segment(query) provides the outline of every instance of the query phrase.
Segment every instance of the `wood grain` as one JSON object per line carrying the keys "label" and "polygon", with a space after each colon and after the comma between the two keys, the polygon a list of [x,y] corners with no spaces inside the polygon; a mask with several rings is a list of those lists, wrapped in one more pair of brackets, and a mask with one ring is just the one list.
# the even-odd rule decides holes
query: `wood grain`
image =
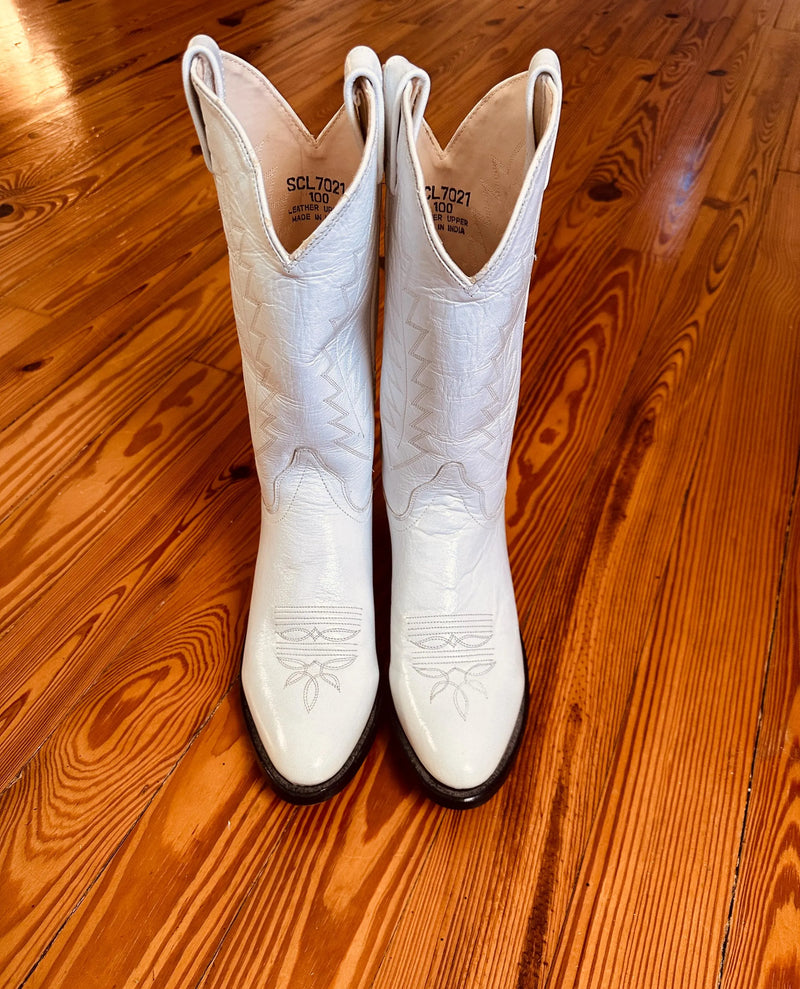
{"label": "wood grain", "polygon": [[[178,459],[158,490],[159,497],[133,505],[109,526],[109,541],[96,540],[72,566],[70,582],[55,581],[3,637],[3,709],[0,718],[0,781],[6,787],[107,663],[169,597],[170,593],[218,527],[224,530],[235,517],[251,533],[259,512],[246,427],[239,414],[228,419],[229,431],[221,429],[217,448],[207,450],[207,459],[198,466]],[[252,545],[242,566],[252,566],[256,548]],[[238,486],[247,484],[247,494],[239,495]]]}
{"label": "wood grain", "polygon": [[3,432],[0,450],[0,478],[4,486],[4,508],[9,512],[67,465],[53,460],[53,446],[80,451],[110,429],[127,413],[139,406],[158,385],[184,363],[194,341],[216,341],[220,328],[230,324],[230,300],[227,292],[228,268],[223,258],[158,309],[102,350],[95,359],[77,370],[31,409],[23,413]]}
{"label": "wood grain", "polygon": [[[400,918],[419,867],[427,854],[430,836],[437,828],[442,812],[409,789],[403,777],[393,781],[380,761],[386,749],[379,745],[362,772],[365,788],[340,801],[338,807],[304,812],[295,821],[290,858],[279,854],[269,872],[265,872],[248,898],[201,985],[207,989],[250,979],[255,971],[264,985],[302,985],[310,987],[345,987],[355,984],[369,984],[384,952],[391,931]],[[264,904],[271,903],[269,923],[265,926]],[[383,781],[381,787],[368,785],[380,775]],[[298,884],[306,891],[298,897]]]}
{"label": "wood grain", "polygon": [[0,352],[4,356],[25,340],[28,336],[48,323],[47,318],[33,313],[10,306],[4,303],[0,303],[0,318],[3,330],[0,340]]}
{"label": "wood grain", "polygon": [[0,585],[0,620],[7,628],[60,573],[66,561],[80,556],[103,532],[98,515],[114,519],[117,509],[131,505],[148,490],[153,471],[166,459],[191,460],[193,446],[208,433],[201,410],[213,405],[219,414],[212,428],[218,442],[221,431],[230,429],[224,413],[234,410],[241,416],[240,391],[228,376],[204,365],[183,365],[153,395],[116,428],[90,442],[72,463],[56,465],[57,476],[7,518],[0,529]]}
{"label": "wood grain", "polygon": [[[297,811],[279,800],[265,783],[246,734],[235,687],[228,691],[177,767],[150,798],[145,811],[97,881],[68,920],[67,925],[26,984],[32,987],[81,986],[104,989],[111,985],[133,985],[146,979],[171,986],[195,985],[215,953],[217,945],[205,936],[210,921],[223,932],[237,911],[245,891],[291,839]],[[167,897],[151,897],[154,886],[170,891]],[[120,945],[119,931],[127,932]]]}
{"label": "wood grain", "polygon": [[[253,532],[242,529],[227,565],[221,573],[222,553],[203,558],[174,597],[110,663],[4,795],[0,818],[0,860],[3,864],[5,899],[0,946],[5,960],[4,978],[21,983],[118,847],[232,683],[241,648],[250,578],[241,568],[242,554],[249,555]],[[211,581],[215,589],[213,595],[203,592]],[[202,792],[194,788],[192,801]],[[55,905],[66,911],[62,918]]]}
{"label": "wood grain", "polygon": [[[794,0],[409,0],[323,6],[312,0],[220,3],[161,0],[107,7],[88,0],[32,1],[0,9],[0,45],[5,57],[0,114],[0,754],[0,986],[25,987],[443,987],[653,987],[789,989],[799,983],[797,758],[798,376],[797,224],[800,163],[800,32]],[[242,722],[237,675],[260,515],[219,212],[180,88],[180,54],[193,33],[207,33],[264,70],[316,133],[341,103],[343,56],[357,42],[419,62],[433,77],[428,119],[443,140],[494,83],[525,68],[536,48],[547,44],[561,55],[566,90],[561,129],[539,232],[507,506],[510,552],[531,674],[531,720],[514,773],[494,801],[468,814],[442,810],[423,797],[383,721],[365,766],[344,793],[323,806],[297,809],[277,799],[263,778]],[[375,585],[380,662],[388,662],[389,547],[376,459]]]}
{"label": "wood grain", "polygon": [[792,121],[785,145],[781,161],[781,168],[795,172],[800,172],[800,101],[795,107],[795,109]]}
{"label": "wood grain", "polygon": [[[526,332],[533,338],[527,350],[523,375],[531,393],[518,415],[510,469],[506,514],[509,546],[513,564],[517,570],[517,596],[522,608],[529,606],[528,590],[538,582],[581,488],[624,385],[638,357],[672,273],[673,265],[667,260],[622,249],[605,264],[602,277],[586,286],[586,294],[552,296],[540,288],[539,278],[534,278],[533,303]],[[536,545],[530,546],[530,531],[537,532]],[[572,327],[568,336],[561,333],[564,325]]]}
{"label": "wood grain", "polygon": [[795,3],[790,0],[783,0],[782,6],[776,22],[776,27],[793,32],[800,32],[800,11]]}
{"label": "wood grain", "polygon": [[168,305],[193,279],[219,261],[225,251],[217,236],[209,241],[203,240],[165,261],[164,256],[154,270],[137,280],[134,288],[126,291],[112,304],[105,294],[84,297],[79,305],[51,321],[37,315],[38,324],[15,346],[10,347],[0,372],[0,427],[4,428],[47,396],[126,333],[148,319],[164,305]]}
{"label": "wood grain", "polygon": [[[629,710],[575,888],[551,976],[557,986],[637,986],[712,985],[717,975],[750,780],[752,756],[785,541],[785,523],[791,503],[800,437],[800,407],[790,399],[800,385],[800,338],[787,332],[798,315],[797,255],[786,257],[785,248],[793,234],[787,206],[799,200],[783,185],[773,198],[716,403],[661,586],[658,607],[641,658]],[[755,985],[741,967],[742,985]],[[751,514],[755,502],[760,504],[757,522]]]}
{"label": "wood grain", "polygon": [[[106,307],[133,291],[146,279],[157,271],[164,255],[164,240],[169,239],[168,256],[175,256],[186,243],[194,243],[210,231],[209,214],[197,212],[198,199],[210,212],[213,202],[213,192],[205,182],[185,181],[198,163],[187,147],[183,168],[170,175],[171,185],[153,195],[149,190],[134,190],[131,200],[137,207],[128,215],[117,216],[120,227],[112,227],[111,233],[105,209],[90,223],[80,222],[80,236],[76,237],[75,223],[65,222],[63,230],[43,228],[49,235],[34,256],[40,256],[47,267],[47,278],[41,276],[40,261],[25,268],[26,253],[21,255],[23,261],[8,272],[14,283],[3,295],[14,305],[47,315],[57,316],[69,311],[79,299],[86,298],[90,305],[97,299]],[[170,199],[170,226],[164,232],[152,219],[162,207],[165,192]]]}
{"label": "wood grain", "polygon": [[[765,989],[772,986],[800,985],[800,739],[800,529],[798,514],[796,473],[790,542],[781,573],[780,605],[769,658],[768,676],[753,761],[743,843],[733,903],[733,910],[722,970],[721,989]],[[776,214],[771,238],[762,238],[762,256],[754,275],[754,290],[745,313],[764,334],[773,325],[784,328],[784,339],[796,340],[800,317],[800,291],[796,277],[800,264],[800,238],[795,218],[800,210],[800,175],[780,173],[773,196]],[[788,381],[795,368],[788,365],[785,376]],[[788,396],[786,410],[797,405]]]}
{"label": "wood grain", "polygon": [[[777,8],[776,0],[764,0],[760,4],[745,5],[719,48],[709,61],[692,98],[692,114],[682,125],[675,139],[654,170],[644,194],[634,208],[623,242],[631,248],[675,256],[683,249],[710,179],[727,144],[739,110],[747,95],[754,91],[753,76],[769,36],[765,28],[774,19]],[[759,82],[769,90],[769,80]]]}

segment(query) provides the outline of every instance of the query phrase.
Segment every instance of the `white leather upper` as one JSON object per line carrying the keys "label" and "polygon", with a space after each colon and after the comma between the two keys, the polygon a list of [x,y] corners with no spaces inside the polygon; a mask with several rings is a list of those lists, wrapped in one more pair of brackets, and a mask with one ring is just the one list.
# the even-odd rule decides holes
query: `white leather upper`
{"label": "white leather upper", "polygon": [[377,689],[371,559],[373,360],[383,139],[387,146],[386,298],[381,403],[384,483],[393,547],[390,685],[400,723],[423,765],[442,785],[463,790],[481,786],[502,764],[521,711],[526,679],[503,523],[506,474],[518,397],[522,338],[539,211],[553,155],[561,98],[559,63],[551,51],[537,53],[528,73],[502,82],[479,103],[443,150],[423,119],[430,86],[426,73],[399,57],[389,59],[382,78],[375,53],[359,47],[347,56],[344,106],[314,139],[272,85],[253,68],[203,36],[192,40],[183,64],[187,95],[206,162],[214,173],[230,256],[232,292],[262,501],[262,525],[241,679],[258,734],[273,766],[292,784],[312,786],[329,780],[346,764],[369,719]]}
{"label": "white leather upper", "polygon": [[[262,496],[262,525],[242,671],[243,688],[262,743],[275,767],[290,783],[314,786],[340,771],[365,728],[377,691],[372,582],[371,529],[374,375],[373,371],[383,111],[379,62],[370,49],[354,49],[346,64],[345,104],[318,139],[313,139],[264,77],[235,56],[221,52],[210,38],[191,42],[184,65],[189,97],[207,160],[215,177],[230,259],[231,284],[253,443]],[[324,217],[313,204],[344,183],[347,187]],[[290,251],[280,237],[295,237],[297,217],[310,232]],[[326,132],[332,149],[342,149],[342,159],[322,153]],[[315,193],[294,191],[293,184],[317,188]]]}
{"label": "white leather upper", "polygon": [[[478,106],[443,152],[422,119],[429,86],[425,74],[400,57],[390,59],[383,73],[387,107],[387,263],[381,399],[383,478],[392,538],[393,562],[390,682],[395,706],[404,730],[422,763],[437,780],[458,790],[484,783],[501,762],[519,714],[526,683],[503,524],[506,474],[518,397],[523,330],[538,219],[553,153],[561,98],[558,62],[551,52],[540,52],[526,74],[500,84]],[[483,128],[508,135],[509,149],[505,156],[481,138]],[[433,212],[455,198],[460,221]],[[481,267],[470,275],[454,260],[453,251]],[[477,238],[462,250],[459,237]],[[493,118],[495,103],[508,120]]]}

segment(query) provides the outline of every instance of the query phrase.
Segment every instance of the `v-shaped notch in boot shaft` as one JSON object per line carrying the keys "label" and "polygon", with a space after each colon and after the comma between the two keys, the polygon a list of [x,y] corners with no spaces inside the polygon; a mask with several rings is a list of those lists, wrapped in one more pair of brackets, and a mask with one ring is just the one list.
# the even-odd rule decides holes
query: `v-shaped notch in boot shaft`
{"label": "v-shaped notch in boot shaft", "polygon": [[279,259],[287,265],[309,248],[362,179],[373,153],[380,160],[378,113],[381,94],[367,84],[358,95],[362,119],[356,122],[342,105],[318,135],[314,136],[285,99],[263,74],[236,56],[220,51],[224,80],[224,101],[214,90],[211,73],[200,58],[192,67],[192,79],[206,104],[215,103],[243,139],[245,150],[257,174],[256,178],[267,235]]}
{"label": "v-shaped notch in boot shaft", "polygon": [[[546,182],[560,107],[560,80],[544,72],[533,79],[531,73],[520,73],[494,86],[467,115],[443,149],[425,119],[410,149],[411,162],[420,194],[424,188],[425,218],[431,239],[451,271],[466,285],[486,271],[510,233],[534,166],[544,167],[542,191]],[[406,105],[406,121],[410,120],[411,100]],[[406,127],[406,136],[411,137],[412,127]]]}

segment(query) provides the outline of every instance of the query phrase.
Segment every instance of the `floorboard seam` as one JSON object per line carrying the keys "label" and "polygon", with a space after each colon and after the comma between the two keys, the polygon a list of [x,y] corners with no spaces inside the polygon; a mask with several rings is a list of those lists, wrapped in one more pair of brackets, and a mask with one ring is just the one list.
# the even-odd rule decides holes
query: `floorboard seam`
{"label": "floorboard seam", "polygon": [[[133,415],[152,398],[154,392],[167,383],[171,377],[175,376],[189,364],[197,364],[225,374],[232,373],[204,362],[196,360],[192,355],[184,355],[159,376],[154,376],[153,385],[149,392],[133,403],[122,408],[116,416],[107,420],[86,438],[81,446],[68,454],[69,459],[60,464],[58,469],[42,478],[40,482],[18,501],[13,503],[0,518],[0,529],[24,506],[76,462],[85,451],[103,437],[111,433]],[[52,395],[45,395],[13,420],[0,427],[0,441],[9,429],[21,418],[29,414]],[[111,345],[124,337],[124,333],[114,339]],[[90,361],[77,370],[82,370],[93,362]],[[56,386],[63,387],[68,379]],[[91,359],[95,360],[106,348]],[[3,627],[2,634],[6,631]]]}
{"label": "floorboard seam", "polygon": [[[586,845],[583,850],[576,868],[575,877],[551,958],[551,964],[558,956],[568,919],[581,877],[582,868],[594,824],[605,792],[613,776],[614,768],[624,736],[625,727],[629,717],[637,683],[640,674],[641,654],[634,668],[624,709],[620,719],[620,724],[614,742],[609,766],[600,791],[600,799],[594,815],[590,823]],[[690,494],[694,485],[697,468],[706,446],[711,413],[709,413],[702,441],[686,487],[674,531],[666,553],[663,571],[663,577],[669,569],[670,559],[684,521]],[[646,643],[659,609],[667,581],[662,580],[652,606],[642,644],[642,649]],[[544,989],[551,989],[552,967],[543,983]]]}
{"label": "floorboard seam", "polygon": [[798,480],[800,472],[800,449],[798,449],[790,499],[790,505],[784,535],[784,542],[773,613],[773,617],[763,677],[759,708],[753,744],[752,757],[736,861],[732,882],[728,909],[720,953],[720,961],[716,983],[716,989],[720,989],[724,972],[742,857],[746,835],[756,760],[758,751],[770,670],[774,647],[789,550],[790,538],[795,511]]}
{"label": "floorboard seam", "polygon": [[[58,731],[60,726],[81,703],[114,662],[134,639],[140,634],[140,630],[132,629],[128,637],[118,643],[114,653],[97,672],[75,698],[73,703],[64,711],[62,716],[40,740],[36,747],[19,767],[13,778],[0,785],[0,799],[22,778],[28,768],[38,756],[40,751],[52,736]],[[151,618],[163,610],[167,602],[178,590],[177,582],[159,604],[155,606],[150,614]],[[187,567],[190,573],[210,553],[215,551],[212,545],[201,552]],[[0,645],[2,645],[4,638],[13,631],[15,621],[9,625],[0,628]],[[47,585],[41,596],[59,580],[60,576]],[[227,689],[220,699],[220,703],[228,691]],[[206,724],[205,720],[197,732]],[[98,538],[103,538],[101,533]],[[91,543],[87,550],[91,548]]]}

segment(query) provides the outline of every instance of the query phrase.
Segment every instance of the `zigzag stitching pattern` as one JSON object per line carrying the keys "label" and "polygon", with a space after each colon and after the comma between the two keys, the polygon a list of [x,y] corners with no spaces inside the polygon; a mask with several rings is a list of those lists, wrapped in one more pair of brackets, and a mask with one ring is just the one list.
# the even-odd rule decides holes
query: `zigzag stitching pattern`
{"label": "zigzag stitching pattern", "polygon": [[336,400],[339,396],[346,393],[344,388],[330,373],[337,363],[326,346],[324,352],[329,362],[329,366],[321,373],[321,378],[328,383],[333,390],[331,395],[327,396],[324,401],[337,415],[329,421],[329,425],[341,430],[344,435],[335,439],[333,443],[362,460],[370,460],[371,456],[348,443],[359,434],[348,425],[346,421],[354,412],[338,404]]}
{"label": "zigzag stitching pattern", "polygon": [[[527,295],[520,294],[519,300],[511,316],[502,329],[498,346],[490,357],[493,373],[491,378],[486,382],[485,387],[490,397],[489,402],[481,409],[486,425],[477,429],[476,433],[485,435],[485,442],[478,448],[478,452],[494,461],[504,462],[506,449],[510,442],[511,423],[506,420],[510,418],[514,396],[514,388],[505,388],[506,394],[504,398],[501,394],[503,384],[507,385],[518,372],[519,360],[517,353],[510,354],[510,344],[514,341],[515,331],[520,316],[527,307]],[[501,439],[488,428],[490,424],[499,424],[505,428],[499,431],[508,434]],[[498,452],[493,454],[492,445]]]}
{"label": "zigzag stitching pattern", "polygon": [[[483,422],[462,438],[468,442],[473,436],[482,438],[477,453],[495,462],[503,463],[511,440],[509,419],[514,401],[514,388],[502,387],[518,373],[519,359],[511,361],[509,351],[520,316],[527,307],[528,293],[520,291],[513,313],[500,330],[498,345],[489,358],[492,374],[483,386],[488,394],[488,402],[480,409]],[[404,324],[417,333],[407,354],[419,363],[409,382],[419,390],[406,404],[419,413],[409,425],[416,432],[407,442],[420,452],[394,465],[398,468],[410,466],[426,455],[434,453],[434,449],[423,441],[432,439],[430,428],[426,421],[437,411],[426,404],[434,389],[421,378],[431,368],[433,362],[423,353],[423,344],[432,331],[415,320],[416,311],[421,301],[417,293],[405,291],[413,299]],[[504,424],[501,432],[508,434],[501,440],[496,432],[498,423]],[[518,281],[514,272],[508,276],[512,282]]]}
{"label": "zigzag stitching pattern", "polygon": [[[270,383],[272,376],[272,366],[263,358],[263,351],[267,343],[266,338],[255,326],[258,314],[261,308],[261,302],[250,294],[249,287],[254,269],[243,260],[245,253],[240,242],[237,251],[230,251],[239,276],[243,276],[237,287],[239,294],[254,307],[254,311],[241,337],[242,360],[254,371],[256,392],[262,396],[259,401],[254,402],[255,408],[253,418],[258,433],[262,440],[255,450],[256,456],[266,452],[276,441],[276,434],[271,428],[278,418],[272,410],[279,393]],[[243,232],[242,241],[247,236]]]}
{"label": "zigzag stitching pattern", "polygon": [[[321,377],[332,389],[331,394],[325,398],[324,402],[335,414],[328,424],[344,433],[333,442],[344,450],[365,461],[372,459],[372,450],[368,453],[351,446],[350,442],[358,435],[364,436],[363,426],[359,421],[351,401],[349,410],[336,402],[341,394],[349,395],[342,383],[331,375],[337,365],[337,360],[330,350],[338,339],[344,325],[351,322],[363,303],[369,287],[365,278],[359,278],[359,271],[366,248],[362,247],[358,255],[354,256],[351,276],[344,281],[340,289],[345,308],[343,316],[329,320],[335,333],[332,343],[323,350],[329,363],[327,368],[322,372]],[[354,283],[359,285],[359,291],[355,300],[351,302],[348,296],[349,286]],[[352,417],[358,426],[358,432],[350,427],[346,420]]]}
{"label": "zigzag stitching pattern", "polygon": [[[250,406],[251,415],[261,442],[255,445],[256,456],[267,453],[277,440],[277,434],[272,427],[279,420],[273,409],[281,392],[271,384],[273,366],[264,359],[263,354],[268,339],[256,327],[257,318],[263,304],[251,293],[250,286],[254,269],[245,259],[248,253],[245,241],[249,239],[246,225],[237,208],[239,198],[233,190],[230,199],[234,216],[231,226],[239,233],[238,242],[230,237],[230,256],[235,269],[237,294],[252,305],[254,310],[241,334],[242,358],[254,374],[256,389],[261,398],[254,400]],[[334,441],[337,446],[362,460],[369,460],[372,456],[351,446],[352,439],[358,435],[345,421],[356,413],[340,405],[337,400],[346,390],[332,375],[336,361],[326,347],[326,356],[330,364],[320,376],[332,389],[331,394],[323,400],[335,414],[328,424],[344,433]],[[352,261],[352,272],[343,282],[340,289],[345,311],[340,317],[330,319],[336,334],[353,319],[370,287],[364,277],[358,278],[359,264],[363,262],[367,245],[363,245]],[[352,283],[360,286],[357,298],[351,303],[349,296]],[[223,175],[227,181],[229,177],[226,171]]]}
{"label": "zigzag stitching pattern", "polygon": [[425,340],[430,334],[430,329],[414,321],[415,312],[420,303],[419,295],[410,293],[413,300],[405,324],[417,334],[408,355],[417,361],[418,365],[411,378],[411,384],[416,385],[419,390],[408,404],[419,413],[410,424],[410,428],[416,431],[414,436],[410,438],[409,443],[420,452],[396,466],[409,466],[431,451],[424,446],[422,441],[426,438],[430,439],[430,430],[425,428],[425,420],[435,414],[435,409],[426,407],[424,403],[427,396],[433,393],[433,388],[420,379],[423,373],[431,368],[432,362],[425,354],[420,352],[420,348]]}

